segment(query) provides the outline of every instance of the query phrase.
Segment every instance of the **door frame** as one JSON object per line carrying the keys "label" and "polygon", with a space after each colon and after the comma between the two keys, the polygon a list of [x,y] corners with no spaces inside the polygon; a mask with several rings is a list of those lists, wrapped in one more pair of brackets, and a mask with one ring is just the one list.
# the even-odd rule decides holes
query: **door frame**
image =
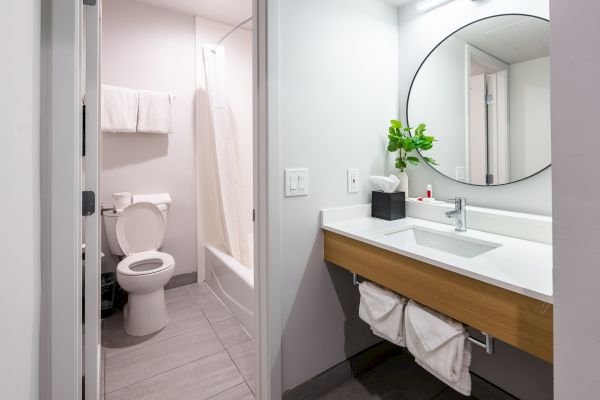
{"label": "door frame", "polygon": [[[81,192],[82,188],[81,131],[81,29],[83,21],[83,0],[54,0],[42,6],[42,31],[47,36],[42,39],[42,149],[42,302],[45,312],[41,328],[41,363],[40,400],[82,400],[82,370],[83,366],[82,331],[82,264],[81,260],[82,218]],[[279,197],[282,187],[279,154],[278,121],[277,22],[278,0],[254,0],[253,11],[255,17],[253,35],[254,51],[254,174],[255,184],[254,197],[256,213],[255,234],[255,282],[258,329],[257,352],[257,398],[268,400],[280,399],[282,394],[281,367],[281,288],[280,221]]]}

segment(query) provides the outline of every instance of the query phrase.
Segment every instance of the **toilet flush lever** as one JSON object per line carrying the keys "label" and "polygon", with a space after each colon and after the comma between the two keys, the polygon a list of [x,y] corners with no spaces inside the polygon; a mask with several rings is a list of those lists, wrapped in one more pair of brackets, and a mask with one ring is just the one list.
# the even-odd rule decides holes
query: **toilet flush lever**
{"label": "toilet flush lever", "polygon": [[89,216],[94,214],[95,212],[95,193],[92,191],[82,191],[82,215],[85,216]]}

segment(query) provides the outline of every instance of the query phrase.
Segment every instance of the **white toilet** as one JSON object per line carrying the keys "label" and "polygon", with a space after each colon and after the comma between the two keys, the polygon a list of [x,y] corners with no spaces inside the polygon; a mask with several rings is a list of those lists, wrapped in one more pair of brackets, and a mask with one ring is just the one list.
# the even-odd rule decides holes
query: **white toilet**
{"label": "white toilet", "polygon": [[111,252],[116,255],[125,256],[117,267],[117,280],[119,284],[128,294],[128,301],[124,310],[124,326],[127,333],[134,336],[143,336],[156,332],[168,324],[168,316],[166,310],[164,294],[164,287],[173,275],[175,264],[174,258],[169,254],[158,251],[164,238],[168,209],[168,205],[164,204],[156,205],[151,203],[141,202],[130,205],[122,210],[103,212],[108,242]]}

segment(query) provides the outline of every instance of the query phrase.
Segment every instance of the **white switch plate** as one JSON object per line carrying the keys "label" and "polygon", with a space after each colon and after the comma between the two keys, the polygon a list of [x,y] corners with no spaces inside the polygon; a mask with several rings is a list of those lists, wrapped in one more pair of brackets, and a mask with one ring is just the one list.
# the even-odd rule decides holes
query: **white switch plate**
{"label": "white switch plate", "polygon": [[284,192],[286,197],[300,196],[304,196],[308,195],[309,183],[309,170],[306,168],[297,168],[293,169],[284,169],[285,181],[285,188]]}
{"label": "white switch plate", "polygon": [[461,166],[457,166],[455,169],[455,176],[456,180],[464,182],[465,180],[466,182],[466,167]]}
{"label": "white switch plate", "polygon": [[355,193],[359,192],[359,186],[358,169],[354,169],[352,168],[347,170],[347,189],[349,193]]}

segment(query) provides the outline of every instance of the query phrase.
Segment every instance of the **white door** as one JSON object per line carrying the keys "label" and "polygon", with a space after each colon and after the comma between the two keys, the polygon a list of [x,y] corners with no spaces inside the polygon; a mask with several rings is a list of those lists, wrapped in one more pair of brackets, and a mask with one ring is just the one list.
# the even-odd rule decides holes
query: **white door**
{"label": "white door", "polygon": [[101,350],[100,341],[100,213],[98,197],[100,192],[99,187],[99,161],[100,137],[99,133],[100,99],[100,27],[101,1],[97,0],[95,5],[84,6],[83,30],[84,38],[83,64],[82,74],[85,78],[85,136],[84,142],[85,154],[82,164],[84,168],[83,182],[84,190],[95,193],[94,206],[95,212],[91,215],[84,217],[85,258],[84,269],[84,338],[83,342],[84,392],[84,400],[96,400],[100,398]]}
{"label": "white door", "polygon": [[486,117],[487,110],[485,100],[486,91],[485,86],[485,74],[470,76],[470,83],[469,104],[470,108],[469,115],[469,135],[468,144],[469,152],[467,174],[468,172],[468,182],[473,184],[486,185],[487,161],[487,115]]}

